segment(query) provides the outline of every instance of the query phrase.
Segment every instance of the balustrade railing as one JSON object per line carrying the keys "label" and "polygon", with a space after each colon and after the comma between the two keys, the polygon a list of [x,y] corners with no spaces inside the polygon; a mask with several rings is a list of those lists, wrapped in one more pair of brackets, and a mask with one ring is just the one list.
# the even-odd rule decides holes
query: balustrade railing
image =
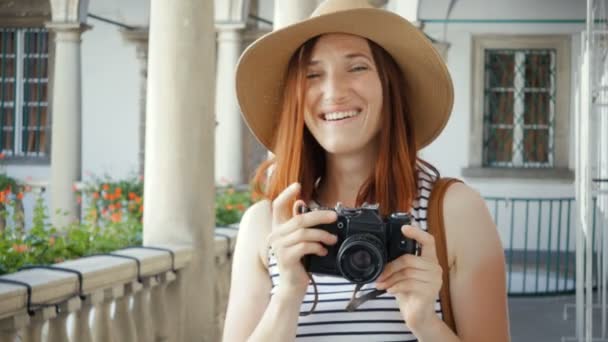
{"label": "balustrade railing", "polygon": [[[190,262],[192,251],[190,247],[180,246],[147,246],[123,249],[111,253],[91,256],[43,267],[34,267],[0,277],[0,342],[13,342],[18,341],[35,342],[39,341],[117,342],[174,340],[175,332],[180,327],[167,324],[170,320],[165,313],[178,311],[180,306],[188,305],[187,301],[180,303],[167,300],[166,293]],[[227,227],[216,229],[215,244],[216,265],[215,276],[217,280],[215,290],[216,331],[213,336],[221,336],[228,295],[232,253],[236,236],[236,229]]]}

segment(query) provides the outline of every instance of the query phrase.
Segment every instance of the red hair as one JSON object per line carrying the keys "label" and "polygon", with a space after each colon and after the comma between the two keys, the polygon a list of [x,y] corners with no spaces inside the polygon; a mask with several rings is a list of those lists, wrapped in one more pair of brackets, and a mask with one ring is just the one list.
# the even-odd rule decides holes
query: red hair
{"label": "red hair", "polygon": [[[365,202],[379,204],[382,216],[394,212],[409,211],[417,193],[417,172],[416,163],[418,162],[439,176],[438,171],[430,164],[417,157],[417,147],[408,107],[405,91],[407,85],[401,70],[395,61],[383,48],[368,40],[381,83],[383,95],[382,118],[379,153],[375,169],[359,190],[356,200],[357,207]],[[274,157],[263,162],[258,168],[252,182],[254,194],[273,200],[288,186],[294,182],[299,182],[302,187],[299,197],[307,203],[314,198],[316,180],[324,175],[326,166],[325,152],[312,135],[304,123],[304,105],[306,68],[318,37],[314,37],[302,45],[291,58],[286,74],[282,103],[277,130],[273,144]],[[266,177],[269,167],[273,167],[270,177]]]}

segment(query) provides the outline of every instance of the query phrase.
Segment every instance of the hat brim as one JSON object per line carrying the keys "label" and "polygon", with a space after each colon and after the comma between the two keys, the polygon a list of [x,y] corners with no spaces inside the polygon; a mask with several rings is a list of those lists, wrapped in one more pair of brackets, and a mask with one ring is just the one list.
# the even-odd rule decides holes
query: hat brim
{"label": "hat brim", "polygon": [[371,8],[358,8],[314,17],[267,34],[250,45],[242,54],[236,67],[236,92],[241,111],[246,123],[259,141],[271,151],[279,115],[285,75],[290,58],[297,49],[310,38],[327,33],[347,33],[370,39],[385,49],[395,60],[402,69],[406,83],[406,95],[418,149],[430,144],[441,132],[449,119],[453,103],[453,87],[449,73],[441,57],[426,37],[407,20],[389,11]]}

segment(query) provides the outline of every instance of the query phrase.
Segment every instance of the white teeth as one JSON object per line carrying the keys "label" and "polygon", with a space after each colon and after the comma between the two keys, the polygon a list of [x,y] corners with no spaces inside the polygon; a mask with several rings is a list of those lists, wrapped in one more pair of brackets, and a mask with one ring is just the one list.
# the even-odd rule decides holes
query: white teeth
{"label": "white teeth", "polygon": [[350,111],[346,112],[333,112],[324,114],[324,119],[327,121],[333,121],[355,116],[359,114],[361,112],[357,111]]}

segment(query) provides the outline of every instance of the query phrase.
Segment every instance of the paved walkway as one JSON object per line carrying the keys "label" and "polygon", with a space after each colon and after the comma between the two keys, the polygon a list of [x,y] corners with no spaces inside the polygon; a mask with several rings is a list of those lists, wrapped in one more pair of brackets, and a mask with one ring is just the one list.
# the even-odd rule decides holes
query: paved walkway
{"label": "paved walkway", "polygon": [[[574,295],[566,295],[568,296],[546,297],[529,297],[509,298],[509,303],[511,334],[512,342],[574,342],[575,330],[575,299]],[[596,336],[600,337],[601,327],[601,312],[597,308],[594,313],[594,320],[593,325],[596,332]],[[608,334],[605,339],[594,340],[594,342],[608,342]]]}

